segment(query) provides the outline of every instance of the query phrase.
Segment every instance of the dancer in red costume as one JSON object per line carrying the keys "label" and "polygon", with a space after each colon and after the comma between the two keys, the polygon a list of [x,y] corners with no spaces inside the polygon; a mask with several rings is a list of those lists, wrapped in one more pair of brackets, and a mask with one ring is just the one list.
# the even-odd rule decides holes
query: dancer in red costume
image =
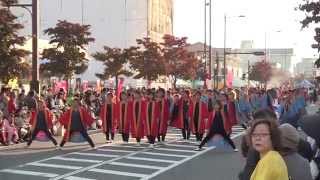
{"label": "dancer in red costume", "polygon": [[52,136],[52,135],[49,130],[50,129],[53,127],[52,118],[52,114],[46,106],[44,102],[40,100],[41,101],[38,101],[36,110],[31,113],[30,126],[31,124],[31,137],[27,144],[27,147],[29,147],[39,132],[41,131],[45,132],[46,136],[51,140],[56,147],[58,143],[57,142]]}
{"label": "dancer in red costume", "polygon": [[71,135],[75,132],[80,132],[80,133],[88,142],[93,149],[95,146],[92,140],[88,134],[87,131],[87,127],[88,127],[92,124],[94,120],[86,110],[85,108],[81,107],[80,100],[80,99],[76,97],[73,102],[72,107],[68,109],[65,113],[63,113],[59,120],[60,123],[65,127],[66,131],[65,131],[63,139],[60,144],[60,147],[63,147],[66,142],[69,141]]}
{"label": "dancer in red costume", "polygon": [[165,137],[167,132],[169,115],[169,100],[165,98],[165,90],[160,88],[157,92],[157,99],[159,111],[159,115],[158,120],[159,118],[158,126],[159,130],[158,135],[158,142],[163,142],[165,141]]}
{"label": "dancer in red costume", "polygon": [[208,115],[207,104],[203,102],[200,100],[201,96],[201,92],[199,91],[197,91],[194,95],[193,99],[191,103],[190,109],[189,111],[191,119],[190,124],[191,129],[193,134],[195,134],[197,141],[201,141],[204,133],[205,131],[206,124],[206,120],[208,117]]}
{"label": "dancer in red costume", "polygon": [[117,109],[117,105],[112,93],[110,92],[109,92],[106,97],[105,101],[102,105],[100,111],[100,117],[102,121],[102,129],[106,136],[107,143],[110,143],[110,135],[113,142],[117,126],[117,116],[118,118]]}

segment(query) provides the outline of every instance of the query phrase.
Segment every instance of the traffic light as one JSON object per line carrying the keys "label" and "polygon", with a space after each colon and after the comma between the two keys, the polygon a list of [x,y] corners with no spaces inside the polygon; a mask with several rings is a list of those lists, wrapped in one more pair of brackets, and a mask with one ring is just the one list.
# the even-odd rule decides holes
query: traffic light
{"label": "traffic light", "polygon": [[242,75],[242,78],[240,79],[245,80],[246,78],[246,74],[244,72]]}

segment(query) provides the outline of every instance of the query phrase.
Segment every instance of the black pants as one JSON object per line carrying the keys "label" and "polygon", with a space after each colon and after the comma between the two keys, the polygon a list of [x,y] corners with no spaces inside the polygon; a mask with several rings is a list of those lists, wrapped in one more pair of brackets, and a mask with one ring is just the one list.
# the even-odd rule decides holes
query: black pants
{"label": "black pants", "polygon": [[111,136],[111,140],[114,140],[114,133],[112,131],[112,120],[107,119],[106,121],[108,129],[107,127],[106,131],[105,135],[106,133],[106,140],[109,141],[110,139],[110,134]]}
{"label": "black pants", "polygon": [[236,149],[234,142],[231,139],[226,133],[225,131],[223,132],[216,133],[212,130],[210,129],[209,133],[206,136],[202,141],[199,146],[199,148],[202,148],[214,135],[218,134],[222,135],[225,140],[231,145],[233,149]]}
{"label": "black pants", "polygon": [[155,142],[156,137],[148,135],[147,137],[150,144],[154,144]]}
{"label": "black pants", "polygon": [[136,142],[140,143],[141,142],[141,138],[139,137],[137,137],[136,140]]}
{"label": "black pants", "polygon": [[128,142],[129,140],[129,134],[123,133],[122,134],[122,138],[124,142]]}
{"label": "black pants", "polygon": [[34,129],[34,130],[31,135],[31,137],[28,142],[27,144],[28,146],[31,145],[32,142],[35,138],[39,131],[44,131],[47,137],[52,141],[55,146],[58,144],[56,140],[52,137],[52,135],[49,131],[48,129]]}
{"label": "black pants", "polygon": [[182,130],[182,133],[183,139],[190,139],[190,131],[189,122],[187,118],[184,118],[184,126]]}
{"label": "black pants", "polygon": [[[92,140],[88,134],[86,130],[82,130],[78,132],[80,132],[80,133],[83,137],[84,138],[85,138],[90,145],[91,147],[95,147],[95,146]],[[60,147],[63,147],[66,142],[64,139],[63,139],[60,144]],[[70,131],[70,135],[73,135],[71,134],[75,131]]]}
{"label": "black pants", "polygon": [[109,141],[110,139],[110,134],[111,136],[111,140],[114,140],[114,133],[111,132],[113,131],[108,131],[104,134],[106,135],[106,140]]}
{"label": "black pants", "polygon": [[167,135],[158,135],[157,140],[158,138],[158,142],[163,141],[165,141],[165,136]]}
{"label": "black pants", "polygon": [[204,134],[201,134],[197,132],[196,131],[195,137],[196,135],[196,140],[198,141],[202,141],[203,135]]}

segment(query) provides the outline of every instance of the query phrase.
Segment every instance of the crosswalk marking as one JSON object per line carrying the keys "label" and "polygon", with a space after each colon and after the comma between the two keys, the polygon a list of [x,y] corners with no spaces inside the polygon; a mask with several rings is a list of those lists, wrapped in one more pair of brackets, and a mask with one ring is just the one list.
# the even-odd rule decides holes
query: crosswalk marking
{"label": "crosswalk marking", "polygon": [[86,159],[74,158],[60,157],[55,157],[51,159],[56,160],[60,160],[67,161],[82,162],[95,163],[99,163],[103,161],[96,160]]}
{"label": "crosswalk marking", "polygon": [[63,179],[68,180],[95,180],[97,179],[93,179],[78,177],[74,176],[70,176]]}
{"label": "crosswalk marking", "polygon": [[149,161],[156,162],[160,162],[171,163],[175,163],[178,161],[168,160],[161,159],[151,158],[137,157],[128,157],[125,159],[138,160]]}
{"label": "crosswalk marking", "polygon": [[33,171],[18,170],[12,169],[2,169],[4,170],[0,170],[0,172],[10,173],[14,174],[27,175],[37,176],[51,178],[58,176],[58,174],[50,173],[45,173]]}
{"label": "crosswalk marking", "polygon": [[190,157],[185,155],[170,154],[160,153],[148,152],[144,152],[140,154],[154,155],[162,156],[175,157],[179,157],[183,158]]}
{"label": "crosswalk marking", "polygon": [[164,167],[155,166],[147,165],[143,165],[128,163],[117,162],[113,162],[109,164],[113,165],[117,165],[121,166],[134,167],[142,168],[151,169],[155,169],[159,170],[163,168]]}
{"label": "crosswalk marking", "polygon": [[176,144],[169,144],[169,143],[164,146],[178,147],[189,148],[195,148],[195,145],[194,144],[190,145],[186,145]]}
{"label": "crosswalk marking", "polygon": [[106,149],[96,149],[99,151],[110,152],[114,152],[127,153],[131,153],[135,151],[125,150],[120,150]]}
{"label": "crosswalk marking", "polygon": [[112,170],[108,170],[102,169],[95,168],[88,170],[91,172],[95,172],[107,174],[111,174],[118,175],[127,176],[134,177],[143,178],[147,176],[146,174],[131,173],[127,172],[117,171]]}
{"label": "crosswalk marking", "polygon": [[193,153],[197,153],[195,151],[191,150],[187,150],[177,149],[163,148],[154,148],[157,150],[171,151],[178,152],[182,152]]}
{"label": "crosswalk marking", "polygon": [[119,157],[119,155],[115,155],[105,154],[100,154],[92,153],[88,153],[74,152],[75,153],[70,153],[73,154],[78,155],[89,156],[104,157],[108,157],[112,158]]}
{"label": "crosswalk marking", "polygon": [[67,169],[75,170],[83,168],[80,166],[71,166],[65,165],[55,164],[51,164],[41,163],[35,162],[33,163],[28,163],[27,165],[37,166],[44,167],[50,167],[54,168]]}

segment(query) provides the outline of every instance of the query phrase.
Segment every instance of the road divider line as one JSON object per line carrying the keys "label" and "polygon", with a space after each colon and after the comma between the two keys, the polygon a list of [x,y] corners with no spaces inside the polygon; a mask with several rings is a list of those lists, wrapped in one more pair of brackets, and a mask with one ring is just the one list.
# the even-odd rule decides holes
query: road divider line
{"label": "road divider line", "polygon": [[107,149],[96,149],[99,151],[110,152],[114,152],[127,153],[131,153],[135,151],[124,150],[121,150]]}
{"label": "road divider line", "polygon": [[143,178],[147,176],[147,174],[143,174],[133,173],[118,171],[111,170],[99,169],[96,168],[88,170],[91,172],[95,172],[107,174],[112,174],[116,175],[127,176],[134,177]]}
{"label": "road divider line", "polygon": [[74,158],[60,157],[55,157],[51,159],[54,160],[60,160],[67,161],[82,162],[95,163],[99,163],[103,161],[96,160],[86,159]]}
{"label": "road divider line", "polygon": [[68,180],[95,180],[97,179],[92,179],[80,177],[72,176],[70,176],[63,179]]}
{"label": "road divider line", "polygon": [[56,168],[63,169],[68,169],[75,170],[83,168],[84,167],[78,166],[70,166],[66,165],[54,164],[38,163],[29,163],[25,165],[29,165],[33,166],[46,167]]}
{"label": "road divider line", "polygon": [[162,150],[167,151],[180,152],[195,153],[196,153],[196,152],[192,150],[187,150],[177,149],[163,148],[159,148],[161,147],[157,148],[159,147],[155,148],[155,150]]}
{"label": "road divider line", "polygon": [[18,170],[12,169],[2,169],[4,170],[0,170],[0,172],[15,174],[24,175],[38,176],[43,177],[52,178],[58,176],[58,174],[49,173],[45,173],[33,171]]}
{"label": "road divider line", "polygon": [[160,153],[148,152],[142,152],[144,153],[140,153],[143,154],[151,155],[162,156],[175,157],[179,157],[183,158],[190,157],[185,155],[171,154]]}
{"label": "road divider line", "polygon": [[101,154],[89,153],[75,152],[74,153],[70,153],[76,155],[90,156],[103,157],[107,157],[114,158],[119,157],[119,155],[115,155],[105,154]]}
{"label": "road divider line", "polygon": [[145,161],[158,162],[172,163],[176,163],[178,161],[168,160],[161,159],[151,158],[137,157],[128,157],[125,159],[136,160],[141,160]]}
{"label": "road divider line", "polygon": [[163,167],[156,166],[146,165],[134,164],[130,163],[114,162],[110,163],[112,165],[124,166],[131,167],[143,168],[150,169],[155,169],[159,170],[165,168]]}

